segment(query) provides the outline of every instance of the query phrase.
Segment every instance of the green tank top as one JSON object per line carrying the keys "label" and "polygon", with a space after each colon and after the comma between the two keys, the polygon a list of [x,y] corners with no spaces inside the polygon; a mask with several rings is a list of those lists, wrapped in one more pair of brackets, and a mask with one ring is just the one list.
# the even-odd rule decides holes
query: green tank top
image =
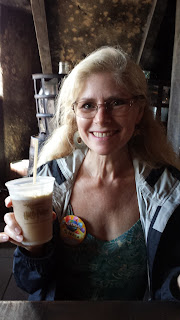
{"label": "green tank top", "polygon": [[[64,244],[61,240],[60,258],[63,265],[63,273],[58,281],[56,295],[56,299],[75,300],[140,300],[143,298],[147,285],[147,259],[145,241],[143,232],[140,220],[138,220],[129,230],[115,239],[110,241],[105,241],[98,239],[90,234],[88,233],[82,243],[75,247]],[[66,214],[72,214],[72,208],[70,205]]]}

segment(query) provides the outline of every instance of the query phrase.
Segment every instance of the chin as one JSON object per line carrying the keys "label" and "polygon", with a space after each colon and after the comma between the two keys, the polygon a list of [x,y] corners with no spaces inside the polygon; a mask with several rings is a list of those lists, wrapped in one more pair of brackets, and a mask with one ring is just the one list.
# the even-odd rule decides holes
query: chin
{"label": "chin", "polygon": [[107,150],[93,149],[95,150],[91,149],[93,151],[97,154],[99,155],[106,156],[113,154],[115,150],[109,150],[105,149]]}
{"label": "chin", "polygon": [[128,145],[126,144],[122,144],[117,147],[112,145],[108,147],[109,146],[102,148],[104,147],[100,147],[92,148],[90,145],[89,148],[91,150],[98,155],[106,156],[117,155],[115,156],[122,154],[122,152],[126,152],[128,149]]}

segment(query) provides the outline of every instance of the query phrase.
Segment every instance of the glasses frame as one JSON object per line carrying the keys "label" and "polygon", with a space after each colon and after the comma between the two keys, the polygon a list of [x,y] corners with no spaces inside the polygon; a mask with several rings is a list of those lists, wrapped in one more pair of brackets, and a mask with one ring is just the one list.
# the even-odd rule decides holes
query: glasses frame
{"label": "glasses frame", "polygon": [[[76,108],[79,102],[83,101],[87,101],[85,100],[78,100],[80,101],[75,101],[72,105],[72,109],[76,115],[77,117],[85,119],[93,119],[96,115],[99,109],[99,106],[104,106],[107,111],[108,111],[108,106],[106,106],[108,103],[108,101],[103,103],[98,103],[94,104],[96,108],[97,109],[93,110],[97,112],[93,115],[95,116],[88,116],[88,114],[84,117],[77,115],[76,110]],[[130,105],[129,106],[128,110],[123,114],[127,114],[131,108],[134,103],[138,98],[139,97],[135,96],[133,97],[128,99],[124,99],[122,98],[122,100],[126,102],[126,103]],[[115,115],[110,112],[109,112],[112,116],[119,117],[123,116],[121,115]],[[120,98],[116,98],[120,100],[121,100]]]}

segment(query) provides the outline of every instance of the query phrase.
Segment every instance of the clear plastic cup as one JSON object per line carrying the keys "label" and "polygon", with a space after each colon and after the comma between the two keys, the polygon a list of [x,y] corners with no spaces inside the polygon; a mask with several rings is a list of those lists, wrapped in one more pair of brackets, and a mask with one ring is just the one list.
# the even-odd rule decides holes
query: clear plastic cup
{"label": "clear plastic cup", "polygon": [[52,195],[54,183],[55,178],[46,176],[38,176],[36,179],[36,183],[33,184],[33,178],[30,177],[17,179],[6,182],[5,184],[9,191],[10,196],[12,201],[15,218],[18,223],[22,229],[23,233],[23,244],[29,246],[44,244],[52,239]]}

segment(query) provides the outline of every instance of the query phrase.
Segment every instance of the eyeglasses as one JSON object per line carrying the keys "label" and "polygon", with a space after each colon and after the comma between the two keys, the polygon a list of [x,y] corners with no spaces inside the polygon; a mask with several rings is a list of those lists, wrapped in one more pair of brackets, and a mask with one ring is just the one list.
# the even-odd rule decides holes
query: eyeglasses
{"label": "eyeglasses", "polygon": [[106,110],[109,114],[117,117],[120,116],[126,115],[129,111],[133,104],[135,99],[137,99],[137,97],[133,97],[135,98],[128,99],[124,99],[118,98],[111,100],[105,101],[105,102],[101,104],[97,104],[93,102],[85,100],[81,100],[73,103],[72,108],[77,116],[82,118],[89,119],[94,118],[97,112],[98,112],[99,106],[104,106]]}

